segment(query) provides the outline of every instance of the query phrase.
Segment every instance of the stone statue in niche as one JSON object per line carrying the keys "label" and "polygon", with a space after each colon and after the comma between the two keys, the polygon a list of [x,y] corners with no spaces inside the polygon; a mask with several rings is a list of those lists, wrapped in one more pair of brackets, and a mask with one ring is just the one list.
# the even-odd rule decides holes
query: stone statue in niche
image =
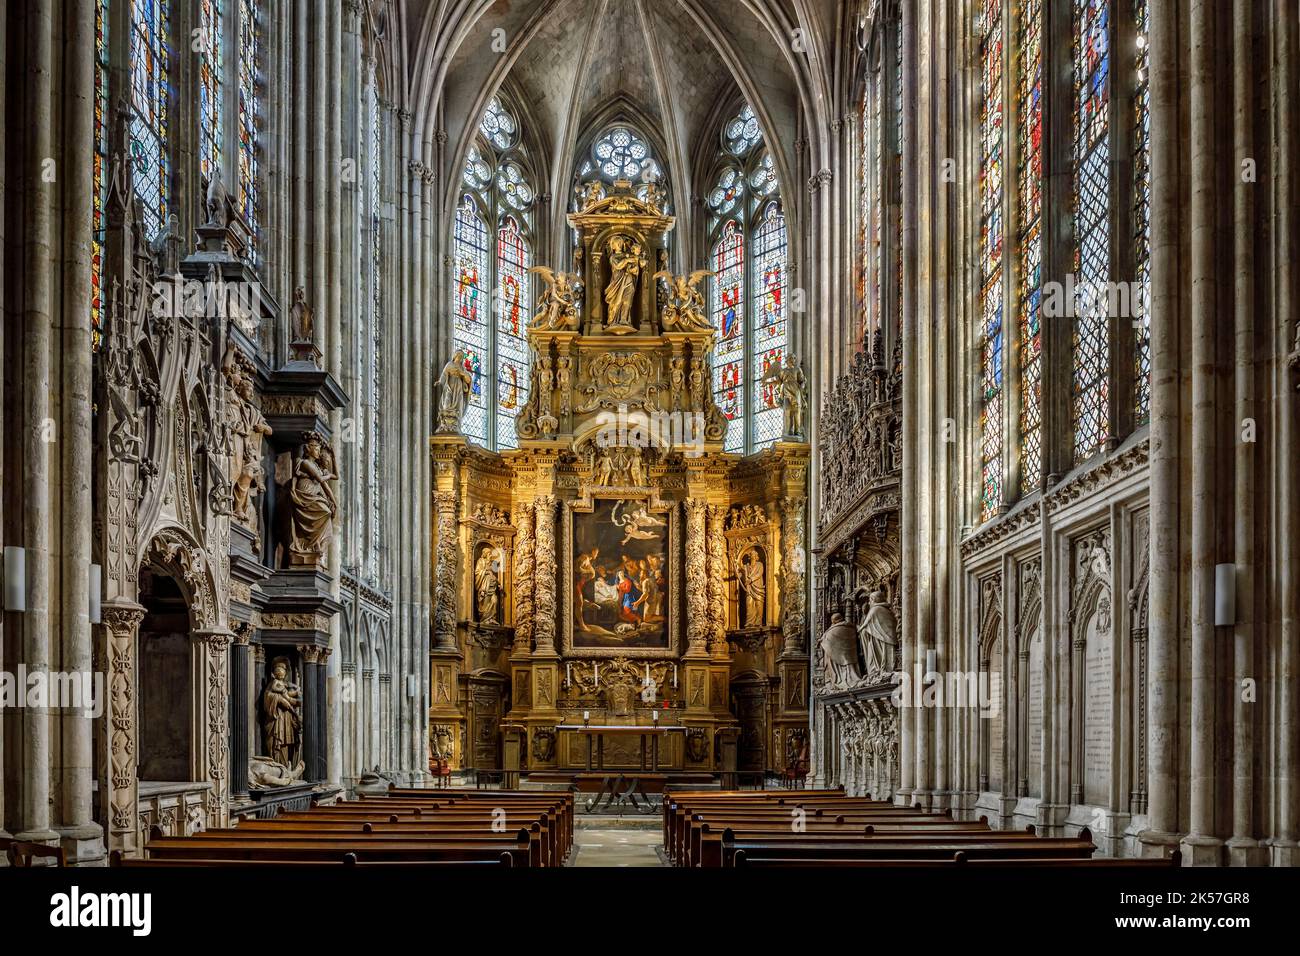
{"label": "stone statue in niche", "polygon": [[337,477],[332,449],[318,432],[310,431],[303,434],[303,451],[294,464],[289,487],[289,560],[292,567],[325,567],[327,553],[338,505],[329,484]]}
{"label": "stone statue in niche", "polygon": [[278,657],[273,661],[271,676],[262,694],[261,703],[264,748],[271,761],[285,768],[295,765],[294,757],[300,752],[302,722],[301,718],[302,700],[300,687],[290,679],[288,658]]}
{"label": "stone statue in niche", "polygon": [[636,331],[631,319],[638,279],[646,264],[646,257],[640,244],[623,235],[616,235],[610,240],[608,257],[611,273],[610,280],[605,290],[606,314],[605,330],[617,334],[626,334]]}
{"label": "stone statue in niche", "polygon": [[481,550],[475,566],[474,575],[478,624],[500,625],[501,621],[500,616],[501,574],[503,562],[502,550],[492,545],[485,545]]}
{"label": "stone statue in niche", "polygon": [[227,226],[228,216],[228,192],[225,186],[219,169],[214,169],[208,185],[205,201],[206,210],[208,218],[206,225],[222,227]]}
{"label": "stone statue in niche", "polygon": [[845,622],[842,614],[835,612],[831,615],[831,623],[818,642],[823,654],[823,675],[830,688],[839,690],[854,686],[862,680],[857,665],[856,635],[852,626]]}
{"label": "stone statue in niche", "polygon": [[804,435],[805,403],[805,377],[800,364],[793,355],[787,354],[784,365],[774,365],[766,371],[761,380],[763,384],[774,385],[779,391],[779,400],[783,409],[784,421],[784,437],[803,441]]}
{"label": "stone statue in niche", "polygon": [[740,594],[741,628],[761,628],[765,623],[766,587],[765,565],[760,549],[754,548],[745,553],[741,558],[738,574],[738,582]]}
{"label": "stone statue in niche", "polygon": [[451,358],[444,366],[440,375],[438,385],[439,394],[438,407],[438,432],[444,434],[456,434],[460,432],[462,419],[465,412],[473,382],[470,371],[466,367],[466,355],[462,349],[457,349]]}
{"label": "stone statue in niche", "polygon": [[893,671],[897,641],[897,622],[883,590],[877,589],[870,594],[868,610],[860,626],[860,642],[868,678],[874,681],[888,676]]}
{"label": "stone statue in niche", "polygon": [[300,782],[305,770],[305,763],[300,759],[292,769],[280,762],[265,756],[254,756],[250,758],[248,785],[254,789],[264,789],[287,786]]}
{"label": "stone statue in niche", "polygon": [[667,303],[663,310],[663,327],[665,331],[682,331],[687,332],[708,331],[714,328],[705,313],[703,296],[697,286],[703,278],[714,275],[712,270],[697,270],[687,275],[676,276],[665,270],[657,273],[654,278],[666,280],[668,288]]}
{"label": "stone statue in niche", "polygon": [[290,312],[290,321],[294,343],[311,343],[313,339],[313,316],[312,311],[306,300],[305,288],[299,285],[293,292],[293,301]]}
{"label": "stone statue in niche", "polygon": [[531,328],[544,331],[563,330],[577,330],[580,324],[580,310],[579,303],[582,283],[578,275],[550,269],[544,266],[533,266],[529,271],[540,275],[547,285],[542,297],[539,309],[532,319]]}
{"label": "stone statue in niche", "polygon": [[222,365],[222,371],[233,394],[228,410],[230,418],[231,452],[229,465],[232,490],[232,514],[239,523],[257,534],[257,513],[250,506],[253,496],[265,490],[265,473],[261,459],[262,440],[273,432],[254,402],[254,395],[251,363],[231,341]]}

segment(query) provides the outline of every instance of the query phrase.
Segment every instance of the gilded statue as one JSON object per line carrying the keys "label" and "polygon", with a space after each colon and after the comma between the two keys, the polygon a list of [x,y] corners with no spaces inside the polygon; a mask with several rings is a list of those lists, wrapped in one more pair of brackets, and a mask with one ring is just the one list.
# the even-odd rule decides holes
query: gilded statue
{"label": "gilded statue", "polygon": [[577,330],[580,325],[580,307],[581,281],[579,275],[560,271],[554,271],[545,266],[533,266],[529,271],[540,275],[547,285],[542,297],[539,309],[532,319],[531,328],[544,331],[565,330]]}
{"label": "gilded statue", "polygon": [[263,737],[266,752],[271,760],[285,768],[294,766],[293,757],[297,755],[301,738],[302,722],[301,716],[302,702],[300,687],[289,678],[289,665],[287,657],[278,657],[273,661],[271,677],[262,695]]}
{"label": "gilded statue", "polygon": [[473,381],[470,371],[465,367],[466,357],[463,349],[456,349],[453,355],[444,366],[440,375],[438,385],[439,394],[438,405],[438,433],[453,434],[459,433],[463,416],[467,406]]}
{"label": "gilded statue", "polygon": [[478,615],[478,624],[500,625],[500,603],[501,585],[500,578],[503,561],[502,549],[489,545],[483,548],[475,565],[474,576]]}
{"label": "gilded statue", "polygon": [[777,364],[768,369],[761,379],[761,383],[773,385],[778,389],[780,402],[784,415],[784,434],[786,438],[802,440],[804,436],[805,398],[805,377],[800,364],[793,355],[787,354],[785,364]]}
{"label": "gilded statue", "polygon": [[611,271],[611,277],[604,294],[606,305],[605,329],[618,335],[636,331],[631,318],[638,278],[647,261],[641,245],[625,236],[617,235],[610,240],[608,257]]}
{"label": "gilded statue", "polygon": [[666,280],[669,290],[668,301],[663,310],[663,327],[665,331],[682,331],[687,332],[708,331],[714,328],[705,313],[704,297],[697,285],[704,278],[715,274],[710,270],[696,270],[688,275],[675,275],[665,270],[656,273],[655,278]]}
{"label": "gilded statue", "polygon": [[868,677],[874,680],[878,675],[891,673],[894,669],[895,651],[897,640],[897,622],[889,605],[884,591],[877,589],[870,594],[868,611],[860,627],[860,641]]}
{"label": "gilded statue", "polygon": [[289,489],[289,542],[290,562],[292,566],[325,566],[325,558],[337,513],[337,504],[329,483],[338,478],[331,448],[318,431],[303,432],[303,451],[294,464]]}
{"label": "gilded statue", "polygon": [[739,587],[742,600],[741,605],[744,615],[742,626],[746,628],[761,627],[765,622],[765,609],[766,589],[765,566],[760,553],[756,548],[742,555],[739,573]]}

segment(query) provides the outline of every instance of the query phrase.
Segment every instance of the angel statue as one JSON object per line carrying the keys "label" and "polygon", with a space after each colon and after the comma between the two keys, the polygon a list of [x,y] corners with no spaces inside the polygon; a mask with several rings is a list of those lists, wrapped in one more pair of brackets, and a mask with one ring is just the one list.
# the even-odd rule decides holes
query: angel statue
{"label": "angel statue", "polygon": [[668,302],[663,311],[663,327],[665,331],[681,331],[690,332],[711,330],[712,326],[705,313],[703,296],[697,286],[704,277],[715,275],[712,270],[694,270],[690,275],[677,276],[666,270],[656,273],[654,279],[665,279],[669,288]]}
{"label": "angel statue", "polygon": [[544,331],[561,330],[575,330],[580,326],[579,304],[582,284],[578,274],[554,271],[544,266],[533,266],[529,271],[540,275],[547,285],[538,311],[532,319],[531,328]]}
{"label": "angel statue", "polygon": [[799,362],[793,355],[787,354],[784,365],[777,363],[770,367],[762,377],[761,384],[776,386],[779,392],[779,400],[784,412],[784,436],[789,439],[802,440],[804,436],[805,392],[805,377]]}

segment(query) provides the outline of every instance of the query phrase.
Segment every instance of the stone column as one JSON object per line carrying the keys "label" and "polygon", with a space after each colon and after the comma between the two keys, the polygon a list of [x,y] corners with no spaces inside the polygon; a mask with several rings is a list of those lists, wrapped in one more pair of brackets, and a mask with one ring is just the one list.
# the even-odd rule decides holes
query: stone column
{"label": "stone column", "polygon": [[434,593],[435,613],[435,652],[453,652],[457,649],[456,632],[456,602],[459,547],[457,521],[457,494],[451,491],[439,491],[434,494],[437,517]]}
{"label": "stone column", "polygon": [[[1259,445],[1238,441],[1235,448],[1234,473],[1234,559],[1237,569],[1236,625],[1234,631],[1234,729],[1233,752],[1233,825],[1229,848],[1229,863],[1235,865],[1258,865],[1266,862],[1266,854],[1255,837],[1255,782],[1254,725],[1256,704],[1244,700],[1240,689],[1246,680],[1255,678],[1255,484],[1255,467]],[[1236,422],[1257,419],[1254,366],[1255,184],[1244,183],[1238,175],[1234,181],[1234,262]],[[1251,81],[1253,5],[1246,0],[1233,0],[1233,157],[1254,156],[1252,127],[1253,85]]]}
{"label": "stone column", "polygon": [[105,716],[107,753],[101,756],[99,800],[109,831],[109,847],[130,855],[137,851],[137,754],[138,750],[136,653],[139,629],[145,612],[142,606],[131,602],[103,606],[102,613],[105,645],[104,658],[108,686]]}
{"label": "stone column", "polygon": [[[916,414],[918,390],[917,371],[918,344],[916,335],[917,201],[920,172],[915,160],[901,164],[901,203],[902,313],[900,318],[904,375],[902,386],[902,487],[914,488],[918,478]],[[917,503],[911,494],[902,496],[900,521],[901,559],[900,571],[902,670],[911,675],[917,646],[916,596],[918,551],[916,547]],[[913,157],[917,139],[917,54],[918,42],[916,9],[913,3],[901,4],[902,84],[901,151],[904,156]],[[915,787],[915,710],[907,707],[900,716],[901,749],[899,790],[895,801],[907,805]]]}
{"label": "stone column", "polygon": [[304,780],[319,782],[323,780],[326,771],[322,743],[323,738],[318,707],[319,663],[319,650],[315,644],[305,644],[297,647],[302,663],[302,756],[305,766]]}
{"label": "stone column", "polygon": [[708,594],[706,518],[707,504],[698,498],[690,498],[683,503],[686,517],[686,541],[685,574],[687,593],[687,626],[688,656],[706,656],[711,624],[708,608]]}
{"label": "stone column", "polygon": [[536,538],[534,626],[533,633],[538,654],[553,655],[555,651],[555,640],[558,609],[556,602],[556,580],[557,566],[555,521],[557,500],[554,494],[547,493],[537,496],[535,518]]}
{"label": "stone column", "polygon": [[[1218,864],[1222,845],[1215,833],[1215,676],[1214,575],[1217,559],[1218,472],[1216,427],[1218,366],[1217,274],[1222,260],[1217,235],[1217,136],[1191,137],[1191,228],[1190,295],[1192,331],[1191,407],[1190,576],[1191,608],[1190,757],[1189,832],[1181,841],[1186,864]],[[1217,51],[1213,12],[1207,4],[1191,6],[1190,121],[1195,129],[1214,129]]]}
{"label": "stone column", "polygon": [[207,821],[209,827],[224,827],[228,821],[229,809],[228,775],[229,771],[229,675],[228,652],[232,635],[222,628],[195,632],[195,636],[200,643],[204,659],[198,671],[204,688],[204,723],[205,728],[203,757],[198,764],[207,770],[203,775],[212,784],[207,796]]}
{"label": "stone column", "polygon": [[[64,65],[67,91],[63,97],[65,111],[63,231],[63,322],[57,346],[62,371],[59,455],[61,512],[60,613],[61,669],[70,672],[92,672],[92,635],[88,616],[92,510],[90,475],[92,471],[90,281],[92,164],[83,160],[93,146],[93,65],[91,56],[69,57]],[[61,778],[62,805],[56,809],[56,823],[70,862],[87,862],[103,857],[103,829],[93,821],[93,721],[82,711],[65,710],[62,715]],[[94,13],[90,0],[76,0],[65,14],[71,48],[92,49]]]}
{"label": "stone column", "polygon": [[[1149,670],[1148,724],[1149,766],[1148,829],[1139,836],[1147,854],[1163,854],[1177,843],[1178,811],[1177,779],[1179,602],[1181,541],[1179,509],[1180,387],[1178,327],[1179,227],[1180,179],[1178,175],[1178,61],[1177,20],[1172,5],[1152,4],[1150,15],[1151,247],[1151,294],[1150,298],[1152,371],[1150,444],[1151,558],[1148,648]],[[1044,588],[1050,579],[1044,555]],[[1052,603],[1044,600],[1044,615],[1048,613]]]}
{"label": "stone column", "polygon": [[229,712],[230,742],[230,795],[232,800],[245,800],[248,796],[249,742],[250,712],[249,677],[250,640],[251,625],[236,626],[230,657],[230,708]]}
{"label": "stone column", "polygon": [[[20,521],[22,539],[13,543],[26,548],[27,608],[19,626],[20,659],[30,672],[47,672],[50,666],[50,448],[48,444],[51,384],[52,268],[52,184],[37,172],[53,153],[51,114],[53,4],[48,0],[27,5],[26,34],[18,42],[25,45],[27,69],[23,70],[30,119],[25,151],[20,143],[12,145],[28,173],[21,236],[21,258],[25,295],[23,315],[9,319],[22,324],[23,355],[11,374],[21,383],[20,440],[23,489]],[[21,714],[22,772],[17,790],[16,835],[18,839],[46,842],[58,836],[50,829],[50,722],[47,708],[24,708]]]}
{"label": "stone column", "polygon": [[319,750],[316,764],[321,780],[327,780],[331,783],[338,783],[331,770],[331,766],[336,764],[335,745],[331,725],[331,714],[337,712],[338,708],[329,706],[328,661],[332,653],[332,648],[322,646],[318,651],[314,693]]}
{"label": "stone column", "polygon": [[513,620],[514,629],[513,656],[526,656],[531,649],[534,621],[534,583],[535,543],[533,531],[533,507],[531,503],[521,503],[516,505],[514,517],[516,530],[513,577],[514,595]]}
{"label": "stone column", "polygon": [[1275,7],[1272,22],[1276,34],[1274,58],[1276,81],[1276,220],[1277,250],[1274,257],[1276,278],[1274,342],[1277,381],[1274,404],[1278,418],[1276,452],[1278,493],[1275,512],[1278,537],[1275,599],[1279,605],[1275,684],[1277,691],[1276,827],[1273,836],[1273,865],[1300,865],[1300,827],[1297,818],[1298,736],[1300,732],[1300,699],[1297,695],[1300,672],[1300,588],[1295,587],[1300,575],[1300,449],[1295,366],[1287,368],[1287,349],[1300,350],[1300,324],[1297,320],[1297,300],[1300,296],[1300,246],[1297,242],[1299,212],[1296,183],[1300,168],[1300,145],[1297,141],[1300,106],[1297,102],[1296,60],[1299,55],[1296,18],[1282,7]]}

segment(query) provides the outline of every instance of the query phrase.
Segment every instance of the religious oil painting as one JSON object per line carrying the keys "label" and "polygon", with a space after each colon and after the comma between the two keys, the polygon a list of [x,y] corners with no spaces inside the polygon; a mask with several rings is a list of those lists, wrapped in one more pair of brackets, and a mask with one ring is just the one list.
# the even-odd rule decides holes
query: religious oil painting
{"label": "religious oil painting", "polygon": [[568,513],[571,580],[566,588],[568,621],[565,630],[570,649],[621,656],[645,656],[670,650],[673,620],[671,594],[672,517],[669,509],[652,507],[647,500],[635,498],[613,498],[594,500],[590,511],[574,509]]}

